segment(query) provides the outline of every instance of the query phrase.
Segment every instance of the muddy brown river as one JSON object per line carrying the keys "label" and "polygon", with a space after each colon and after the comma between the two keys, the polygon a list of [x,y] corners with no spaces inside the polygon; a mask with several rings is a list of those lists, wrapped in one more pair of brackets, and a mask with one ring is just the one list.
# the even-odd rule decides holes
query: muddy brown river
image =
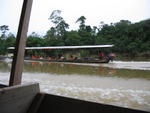
{"label": "muddy brown river", "polygon": [[[38,62],[29,62],[25,61],[24,68],[22,83],[26,83],[31,82],[36,82],[40,83],[41,91],[53,94],[65,96],[75,98],[101,103],[105,103],[113,105],[121,106],[130,108],[143,110],[150,111],[150,62],[131,62],[115,61],[111,63],[105,64],[89,64],[83,63],[85,64],[75,63],[60,63]],[[0,61],[0,83],[8,84],[11,66],[11,62],[4,62]]]}

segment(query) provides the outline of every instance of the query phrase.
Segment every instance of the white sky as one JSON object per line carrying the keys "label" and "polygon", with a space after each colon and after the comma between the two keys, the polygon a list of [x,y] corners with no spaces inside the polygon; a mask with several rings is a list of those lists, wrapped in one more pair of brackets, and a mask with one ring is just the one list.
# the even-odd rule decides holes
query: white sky
{"label": "white sky", "polygon": [[[29,28],[29,34],[34,31],[35,32],[42,35],[53,25],[51,23],[48,19],[50,15],[53,10],[60,10],[62,11],[61,15],[64,19],[70,26],[70,29],[77,29],[79,25],[75,23],[77,19],[81,16],[85,16],[86,18],[86,24],[88,25],[95,26],[99,26],[100,22],[103,21],[108,24],[112,23],[118,22],[123,19],[128,20],[132,22],[137,22],[146,19],[150,18],[150,0],[33,0],[33,4]],[[10,29],[10,32],[15,33],[17,32],[20,15],[23,0],[0,0],[0,26],[3,25],[8,25]]]}

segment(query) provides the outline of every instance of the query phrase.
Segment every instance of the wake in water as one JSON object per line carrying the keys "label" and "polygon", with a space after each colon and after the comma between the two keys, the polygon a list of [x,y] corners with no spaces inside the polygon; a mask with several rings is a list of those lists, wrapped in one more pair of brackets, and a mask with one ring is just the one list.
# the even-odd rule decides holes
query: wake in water
{"label": "wake in water", "polygon": [[131,69],[144,70],[150,70],[150,62],[141,62],[143,61],[139,62],[141,61],[137,62],[134,61],[130,62],[132,61],[128,62],[119,61],[115,61],[109,64],[111,65],[107,67],[109,67],[113,68],[126,69]]}
{"label": "wake in water", "polygon": [[34,73],[35,74],[31,76],[31,74],[29,73],[25,73],[23,77],[23,82],[25,83],[30,81],[31,82],[36,82],[40,83],[40,85],[41,91],[46,92],[52,94],[65,96],[75,98],[91,101],[102,103],[105,103],[114,105],[126,107],[143,110],[150,111],[150,90],[149,85],[150,87],[150,83],[148,80],[134,79],[128,79],[128,80],[120,78],[110,77],[89,76],[69,75],[55,75]]}
{"label": "wake in water", "polygon": [[100,66],[112,68],[119,69],[129,69],[144,70],[150,70],[150,62],[138,61],[139,62],[131,61],[127,62],[123,61],[113,61],[113,62],[102,64],[96,64],[92,63],[94,64],[80,63],[71,63],[69,64],[80,65],[95,66]]}
{"label": "wake in water", "polygon": [[45,86],[41,86],[41,87],[43,90],[45,92],[53,94],[59,95],[76,98],[86,100],[101,103],[105,103],[120,106],[132,108],[144,110],[150,111],[150,100],[148,100],[150,97],[150,91],[136,90],[128,90],[112,89],[108,89],[84,87],[79,87],[55,86],[48,86],[50,87]]}

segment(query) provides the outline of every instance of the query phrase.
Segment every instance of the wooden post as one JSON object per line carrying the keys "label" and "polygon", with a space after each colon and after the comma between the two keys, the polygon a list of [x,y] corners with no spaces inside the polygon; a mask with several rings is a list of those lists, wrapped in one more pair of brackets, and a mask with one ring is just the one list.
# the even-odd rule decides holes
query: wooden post
{"label": "wooden post", "polygon": [[12,64],[11,72],[10,76],[9,85],[10,86],[21,84],[22,72],[23,71],[24,57],[25,48],[27,35],[29,22],[31,10],[33,0],[24,0],[22,8],[22,10],[20,18],[19,26],[17,35],[16,44],[14,52],[14,56]]}

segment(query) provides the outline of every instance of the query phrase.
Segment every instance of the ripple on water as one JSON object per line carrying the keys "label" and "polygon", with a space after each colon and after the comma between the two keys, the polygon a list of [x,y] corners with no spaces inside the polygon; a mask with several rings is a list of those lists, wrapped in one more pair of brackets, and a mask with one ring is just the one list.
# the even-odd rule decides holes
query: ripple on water
{"label": "ripple on water", "polygon": [[104,103],[121,106],[126,107],[127,107],[144,110],[150,111],[150,91],[136,90],[130,90],[112,89],[104,89],[100,88],[84,87],[77,87],[57,86],[48,86],[50,87],[45,86],[41,86],[42,90],[45,92],[53,94],[59,95],[76,98],[86,100],[95,102]]}
{"label": "ripple on water", "polygon": [[[41,91],[43,91],[49,93],[59,95],[76,98],[91,101],[102,103],[105,103],[115,105],[132,108],[150,111],[150,92],[149,87],[150,83],[148,80],[136,79],[127,79],[129,80],[113,77],[106,77],[90,76],[70,75],[62,75],[62,76],[46,74],[44,73],[24,73],[23,77],[23,81],[24,83],[31,82],[39,82],[40,84]],[[8,79],[8,73],[0,73],[0,78],[1,78],[0,82],[7,81]]]}

